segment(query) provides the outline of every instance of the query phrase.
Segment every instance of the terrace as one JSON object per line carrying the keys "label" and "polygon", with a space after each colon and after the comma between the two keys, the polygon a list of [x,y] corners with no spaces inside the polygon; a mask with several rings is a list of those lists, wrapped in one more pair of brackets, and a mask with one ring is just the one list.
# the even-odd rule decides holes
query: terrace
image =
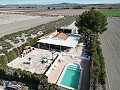
{"label": "terrace", "polygon": [[[34,72],[39,74],[43,74],[52,62],[52,59],[56,57],[59,53],[55,52],[57,53],[54,53],[54,57],[52,57],[53,55],[51,54],[53,53],[47,50],[39,49],[35,48],[35,50],[33,50],[25,55],[25,56],[21,58],[21,57],[16,58],[16,59],[6,65],[10,66],[8,67],[19,68],[23,70],[29,71],[33,73],[34,73]],[[48,59],[47,60],[47,62],[43,63],[42,60],[44,58]],[[32,60],[29,60],[30,59]]]}
{"label": "terrace", "polygon": [[58,84],[59,86],[59,83],[58,83],[62,73],[66,65],[72,62],[75,62],[80,64],[81,68],[83,68],[83,72],[80,80],[79,88],[81,88],[83,90],[88,90],[89,86],[89,72],[90,62],[89,60],[81,59],[81,57],[84,52],[84,47],[83,43],[79,43],[76,48],[73,48],[68,51],[70,52],[65,53],[67,52],[63,52],[62,56],[61,57],[58,62],[57,62],[55,66],[51,71],[48,76],[48,81],[51,83]]}
{"label": "terrace", "polygon": [[[56,66],[51,72],[48,76],[48,81],[52,83],[57,83],[57,79],[58,80],[60,75],[62,71],[65,66],[66,65],[71,62],[76,62],[80,63],[82,61],[80,60],[82,59],[78,58],[71,57],[76,54],[80,56],[82,53],[82,47],[83,49],[82,45],[80,45],[76,48],[74,48],[70,49],[70,51],[66,53],[64,51],[60,59],[57,63]],[[53,77],[54,77],[54,78],[53,79]]]}

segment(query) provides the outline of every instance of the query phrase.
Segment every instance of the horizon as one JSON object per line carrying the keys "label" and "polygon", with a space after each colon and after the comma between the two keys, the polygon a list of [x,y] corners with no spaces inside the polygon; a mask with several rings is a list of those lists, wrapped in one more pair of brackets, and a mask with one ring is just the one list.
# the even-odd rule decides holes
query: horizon
{"label": "horizon", "polygon": [[13,1],[9,0],[0,0],[0,5],[14,4],[36,4],[40,5],[53,4],[66,3],[71,3],[84,4],[115,4],[120,3],[120,0],[113,0],[109,1],[103,0],[98,1],[94,0],[85,1],[83,0],[80,1],[76,0],[49,0],[45,1],[41,0],[40,1],[36,0],[23,0],[25,1],[17,0],[11,0]]}

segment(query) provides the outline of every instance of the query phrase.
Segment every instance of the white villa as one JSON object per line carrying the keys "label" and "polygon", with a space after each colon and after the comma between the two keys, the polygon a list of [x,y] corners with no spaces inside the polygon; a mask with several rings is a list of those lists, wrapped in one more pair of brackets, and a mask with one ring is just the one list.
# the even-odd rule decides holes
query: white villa
{"label": "white villa", "polygon": [[[69,89],[72,90],[80,89],[82,78],[83,80],[83,84],[85,81],[89,81],[89,71],[88,67],[90,66],[90,58],[86,55],[82,56],[83,51],[82,50],[84,46],[84,44],[82,43],[80,43],[80,36],[78,33],[78,28],[77,28],[72,25],[72,26],[65,27],[61,27],[61,28],[42,37],[38,39],[37,44],[37,48],[32,48],[29,46],[27,46],[23,49],[30,53],[22,52],[25,53],[27,53],[22,57],[18,57],[14,60],[7,64],[7,66],[15,68],[19,68],[23,70],[29,71],[33,73],[41,74],[45,74],[48,78],[48,82],[53,83],[58,85]],[[70,70],[71,68],[72,70],[72,74],[68,75],[67,74],[66,72]],[[45,61],[46,59],[47,61],[43,63],[42,61]],[[74,81],[78,82],[77,83],[76,82],[74,86]],[[72,82],[73,86],[70,86]],[[68,83],[69,83],[69,85],[65,85]],[[82,73],[83,71],[84,68],[84,73]],[[31,59],[31,60],[29,59],[30,57]],[[68,81],[70,81],[69,82],[65,82]],[[73,80],[71,81],[68,80]],[[69,79],[68,77],[69,75]],[[85,88],[84,90],[86,90]],[[30,52],[29,51],[30,49]],[[55,52],[52,52],[53,51]],[[74,74],[75,73],[77,74]]]}
{"label": "white villa", "polygon": [[40,47],[45,46],[50,50],[51,48],[54,49],[59,49],[57,50],[62,51],[66,49],[67,48],[75,48],[78,43],[80,39],[80,35],[78,34],[77,29],[72,29],[65,27],[61,27],[63,28],[58,29],[54,32],[52,32],[42,37],[37,41],[38,45],[38,48],[42,48]]}

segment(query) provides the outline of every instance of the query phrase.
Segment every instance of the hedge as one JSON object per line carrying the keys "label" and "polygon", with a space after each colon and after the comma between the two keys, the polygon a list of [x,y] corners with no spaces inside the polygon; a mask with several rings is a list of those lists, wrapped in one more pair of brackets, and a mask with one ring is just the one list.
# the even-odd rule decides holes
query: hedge
{"label": "hedge", "polygon": [[31,72],[23,70],[23,71],[19,69],[13,69],[6,66],[2,66],[4,65],[0,66],[0,79],[2,79],[12,81],[16,81],[24,83],[30,87],[34,89],[32,90],[37,90],[39,85],[42,85],[44,87],[43,90],[48,84],[47,77],[45,75],[33,73],[33,75]]}
{"label": "hedge", "polygon": [[106,83],[106,79],[105,81],[106,77],[105,66],[104,58],[102,52],[102,50],[100,46],[100,43],[96,43],[99,41],[97,40],[96,40],[92,42],[91,45],[91,60],[90,75],[90,90],[94,90],[98,88],[99,87],[101,86],[99,85],[103,86],[104,90],[105,88],[105,86],[104,86]]}
{"label": "hedge", "polygon": [[7,64],[7,59],[5,55],[0,55],[0,64]]}

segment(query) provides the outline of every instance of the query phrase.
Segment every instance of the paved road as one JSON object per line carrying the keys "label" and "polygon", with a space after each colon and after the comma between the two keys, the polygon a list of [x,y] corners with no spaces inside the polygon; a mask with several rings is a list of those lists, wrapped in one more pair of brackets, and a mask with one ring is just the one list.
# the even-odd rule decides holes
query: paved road
{"label": "paved road", "polygon": [[39,18],[27,20],[23,21],[17,22],[6,24],[0,25],[0,37],[4,35],[9,34],[15,32],[17,32],[21,30],[29,29],[30,28],[38,25],[47,23],[52,21],[57,20],[63,17],[46,17],[44,18]]}
{"label": "paved road", "polygon": [[120,90],[120,18],[108,18],[108,30],[101,35],[100,38],[101,42],[101,46],[103,50],[103,54],[105,58],[106,67],[107,73],[108,78],[109,86],[108,90]]}

